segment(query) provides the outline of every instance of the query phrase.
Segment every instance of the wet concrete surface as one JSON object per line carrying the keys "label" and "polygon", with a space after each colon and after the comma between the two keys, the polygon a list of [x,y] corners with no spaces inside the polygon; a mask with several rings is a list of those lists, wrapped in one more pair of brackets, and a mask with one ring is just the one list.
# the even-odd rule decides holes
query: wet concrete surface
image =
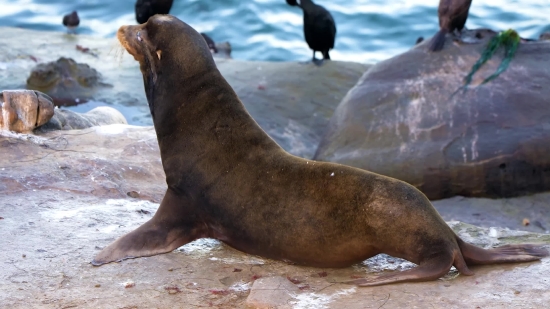
{"label": "wet concrete surface", "polygon": [[[395,284],[381,287],[361,288],[340,283],[351,278],[370,276],[383,272],[398,271],[412,267],[411,263],[385,256],[379,256],[344,269],[324,269],[291,265],[241,253],[215,240],[203,239],[186,245],[171,253],[93,267],[89,262],[101,249],[125,233],[134,229],[152,217],[166,189],[153,128],[113,125],[82,130],[50,132],[40,136],[5,133],[0,138],[0,236],[0,308],[244,308],[251,286],[256,279],[277,276],[289,279],[299,290],[283,308],[544,308],[550,301],[550,258],[531,263],[472,267],[476,276],[460,276],[454,270],[443,278],[430,282]],[[550,235],[511,230],[503,227],[523,227],[514,218],[543,211],[548,205],[549,194],[540,194],[522,199],[495,200],[452,199],[435,202],[445,218],[461,219],[474,218],[477,222],[500,227],[482,228],[454,221],[448,223],[466,241],[485,247],[513,243],[541,243],[550,249]],[[492,216],[503,205],[520,207],[530,200],[532,205],[518,212],[504,210],[500,216]],[[463,211],[454,209],[451,205],[459,205]]]}

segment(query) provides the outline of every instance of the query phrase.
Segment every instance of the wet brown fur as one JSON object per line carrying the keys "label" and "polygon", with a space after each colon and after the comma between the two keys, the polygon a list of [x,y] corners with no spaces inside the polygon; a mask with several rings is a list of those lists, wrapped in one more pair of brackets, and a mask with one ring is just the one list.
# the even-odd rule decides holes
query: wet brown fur
{"label": "wet brown fur", "polygon": [[[144,25],[120,27],[118,39],[140,63],[149,104],[152,112],[168,186],[166,194],[154,217],[136,230],[120,238],[100,252],[92,263],[98,265],[120,260],[169,252],[193,240],[204,237],[216,238],[246,253],[318,267],[345,267],[382,253],[406,259],[420,265],[415,269],[382,276],[371,280],[361,279],[351,282],[362,285],[375,285],[403,281],[419,281],[435,279],[445,275],[453,264],[463,274],[472,274],[466,264],[530,261],[539,259],[547,252],[530,245],[514,247],[517,251],[505,256],[497,248],[490,251],[466,244],[456,236],[421,192],[407,183],[352,167],[332,163],[307,160],[288,154],[271,139],[250,116],[236,94],[217,69],[207,45],[202,36],[186,24],[171,16],[155,15]],[[160,49],[162,54],[161,60],[155,55]]]}

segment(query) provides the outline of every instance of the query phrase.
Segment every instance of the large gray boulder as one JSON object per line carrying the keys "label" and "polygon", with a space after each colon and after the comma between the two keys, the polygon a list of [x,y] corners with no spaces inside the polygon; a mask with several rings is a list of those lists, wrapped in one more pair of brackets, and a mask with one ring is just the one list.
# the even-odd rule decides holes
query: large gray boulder
{"label": "large gray boulder", "polygon": [[421,43],[407,52],[377,64],[363,75],[355,87],[351,89],[336,110],[314,158],[351,165],[406,181],[419,188],[432,200],[457,195],[483,197],[509,197],[550,190],[550,87],[550,42],[537,42],[521,43],[508,69],[497,78],[486,84],[480,85],[485,78],[494,73],[501,61],[504,52],[500,51],[475,74],[472,84],[466,92],[453,93],[464,83],[464,79],[494,33],[486,30],[467,31],[463,40],[470,43],[447,41],[443,51],[434,54],[427,51],[428,42]]}

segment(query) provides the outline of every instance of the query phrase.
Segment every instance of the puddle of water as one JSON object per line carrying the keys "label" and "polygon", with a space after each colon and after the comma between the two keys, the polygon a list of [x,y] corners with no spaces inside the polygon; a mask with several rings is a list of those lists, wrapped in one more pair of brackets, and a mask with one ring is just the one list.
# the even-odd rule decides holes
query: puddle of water
{"label": "puddle of water", "polygon": [[[259,265],[265,264],[265,261],[259,257],[241,252],[228,246],[225,247],[224,250],[220,251],[223,247],[223,242],[210,238],[201,238],[180,247],[175,250],[194,258],[207,258],[212,261],[220,262],[226,264],[236,264]],[[214,256],[214,252],[216,252],[216,256]]]}
{"label": "puddle of water", "polygon": [[221,248],[222,244],[221,242],[215,239],[207,238],[202,238],[197,240],[196,240],[178,248],[176,251],[182,252],[187,255],[204,256],[212,252]]}
{"label": "puddle of water", "polygon": [[375,272],[402,270],[412,269],[410,268],[416,267],[416,264],[403,259],[397,258],[384,254],[379,254],[362,262],[359,267],[370,273]]}

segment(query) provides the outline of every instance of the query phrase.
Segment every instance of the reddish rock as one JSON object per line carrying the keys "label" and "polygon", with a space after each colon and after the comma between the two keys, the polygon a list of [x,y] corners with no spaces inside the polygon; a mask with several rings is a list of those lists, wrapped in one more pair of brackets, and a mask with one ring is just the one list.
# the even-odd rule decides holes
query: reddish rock
{"label": "reddish rock", "polygon": [[38,91],[28,90],[5,90],[0,93],[0,129],[21,133],[29,133],[36,128],[48,122],[54,114],[54,107],[52,99],[48,96]]}

